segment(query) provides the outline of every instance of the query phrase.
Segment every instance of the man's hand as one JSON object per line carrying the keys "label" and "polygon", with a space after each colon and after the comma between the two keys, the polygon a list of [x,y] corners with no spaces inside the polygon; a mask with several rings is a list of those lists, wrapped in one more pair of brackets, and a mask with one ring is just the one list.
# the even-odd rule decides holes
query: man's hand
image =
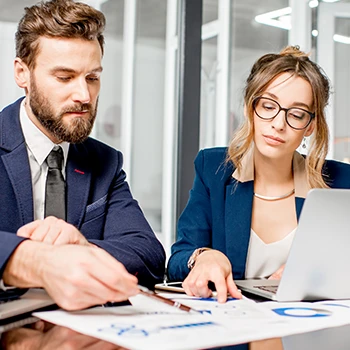
{"label": "man's hand", "polygon": [[2,348],[9,350],[20,350],[24,349],[31,350],[71,349],[112,350],[126,350],[126,349],[117,345],[79,333],[67,328],[59,326],[55,326],[43,321],[39,321],[31,327],[33,328],[18,328],[2,333],[1,340]]}
{"label": "man's hand", "polygon": [[237,288],[233,280],[232,273],[232,268],[228,259],[224,254],[217,250],[206,250],[198,256],[194,267],[182,284],[185,291],[188,295],[195,296],[208,297],[213,293],[208,287],[208,282],[210,281],[214,283],[216,288],[218,301],[222,303],[227,301],[227,293],[229,293],[232,297],[240,299],[242,296],[240,292]]}
{"label": "man's hand", "polygon": [[90,245],[90,244],[82,234],[73,225],[69,224],[63,220],[51,216],[41,220],[36,220],[23,226],[17,231],[17,235],[21,237],[28,238],[31,240],[45,243],[55,245],[69,244]]}
{"label": "man's hand", "polygon": [[48,293],[59,306],[67,310],[76,310],[85,308],[95,305],[103,304],[109,301],[123,301],[138,293],[137,278],[127,272],[124,266],[108,253],[102,249],[79,245],[63,245],[55,246],[27,240],[19,245],[10,258],[7,264],[2,278],[6,284],[24,288],[37,287],[45,288]]}

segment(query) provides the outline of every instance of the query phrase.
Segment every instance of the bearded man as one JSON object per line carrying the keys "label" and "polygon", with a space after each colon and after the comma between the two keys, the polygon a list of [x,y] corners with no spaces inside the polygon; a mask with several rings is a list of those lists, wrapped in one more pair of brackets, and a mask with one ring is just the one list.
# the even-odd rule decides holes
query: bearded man
{"label": "bearded man", "polygon": [[105,26],[105,16],[87,4],[66,0],[51,0],[25,9],[25,14],[19,23],[16,35],[16,57],[14,63],[14,74],[17,85],[24,89],[25,97],[6,107],[0,114],[0,273],[2,293],[22,293],[20,288],[43,287],[60,307],[70,310],[79,309],[112,301],[120,301],[138,293],[137,283],[151,286],[163,278],[165,262],[165,251],[148,224],[140,208],[131,195],[122,166],[122,153],[89,137],[97,112],[104,45],[103,31]]}

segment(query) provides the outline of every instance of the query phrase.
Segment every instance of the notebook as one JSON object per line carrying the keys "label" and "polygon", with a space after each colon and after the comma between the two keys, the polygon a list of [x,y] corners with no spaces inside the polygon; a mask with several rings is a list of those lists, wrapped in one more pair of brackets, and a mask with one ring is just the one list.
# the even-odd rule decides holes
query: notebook
{"label": "notebook", "polygon": [[297,301],[306,300],[310,301],[330,299],[350,299],[350,280],[349,276],[350,256],[350,190],[340,189],[312,189],[308,194],[301,213],[298,226],[289,254],[281,280],[277,281],[263,279],[255,280],[236,280],[235,282],[241,290],[276,301]]}
{"label": "notebook", "polygon": [[48,295],[45,290],[39,289],[30,289],[24,294],[18,297],[12,296],[10,291],[6,294],[10,297],[6,300],[3,292],[0,304],[0,325],[2,325],[10,323],[30,315],[35,310],[42,310],[50,307],[50,309],[55,308],[55,303]]}

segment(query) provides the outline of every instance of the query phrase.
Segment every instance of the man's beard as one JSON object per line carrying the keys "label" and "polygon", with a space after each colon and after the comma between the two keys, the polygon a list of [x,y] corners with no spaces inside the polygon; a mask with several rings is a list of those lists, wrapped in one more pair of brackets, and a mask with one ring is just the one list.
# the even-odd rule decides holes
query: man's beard
{"label": "man's beard", "polygon": [[[80,143],[86,140],[91,132],[96,117],[98,101],[97,99],[95,109],[90,103],[76,103],[68,107],[63,108],[57,116],[55,114],[49,100],[41,94],[36,85],[35,79],[32,75],[31,84],[30,106],[33,113],[44,128],[52,134],[55,138],[61,142],[64,141],[71,143]],[[89,115],[88,119],[81,117],[77,117],[71,120],[69,125],[65,125],[63,121],[63,114],[71,112],[81,112],[84,111],[88,111]]]}

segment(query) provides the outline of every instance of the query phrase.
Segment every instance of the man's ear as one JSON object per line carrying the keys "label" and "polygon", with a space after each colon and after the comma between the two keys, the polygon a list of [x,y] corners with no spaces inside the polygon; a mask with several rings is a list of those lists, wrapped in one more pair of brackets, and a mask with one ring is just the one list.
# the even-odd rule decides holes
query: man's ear
{"label": "man's ear", "polygon": [[28,67],[20,58],[16,57],[14,63],[14,77],[17,84],[20,88],[24,88],[27,89],[29,85],[30,79],[30,72]]}
{"label": "man's ear", "polygon": [[315,120],[312,120],[310,124],[307,128],[305,132],[304,137],[306,137],[310,136],[313,132],[315,128],[316,124],[315,126]]}

